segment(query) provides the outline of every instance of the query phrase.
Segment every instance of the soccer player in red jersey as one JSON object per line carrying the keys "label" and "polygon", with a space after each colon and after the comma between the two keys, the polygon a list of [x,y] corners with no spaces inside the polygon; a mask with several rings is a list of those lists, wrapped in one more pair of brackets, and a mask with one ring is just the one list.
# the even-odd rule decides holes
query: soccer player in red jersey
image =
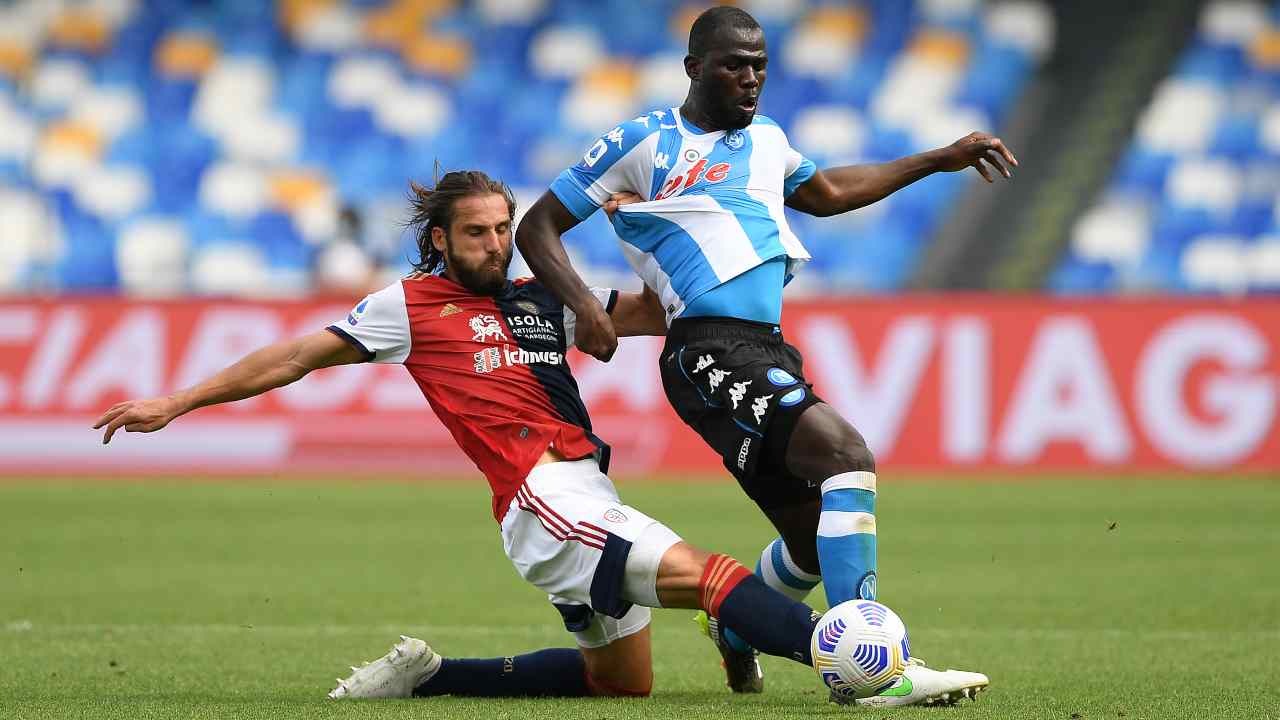
{"label": "soccer player in red jersey", "polygon": [[[200,384],[167,396],[116,404],[96,421],[107,443],[116,431],[153,432],[196,408],[248,398],[296,381],[318,368],[369,361],[404,364],[443,424],[489,481],[506,551],[520,575],[546,593],[579,645],[490,660],[443,658],[419,639],[403,637],[389,653],[343,679],[329,697],[648,695],[652,686],[649,607],[700,608],[764,652],[811,664],[810,639],[818,614],[771,588],[733,559],[692,547],[661,523],[621,501],[606,474],[610,448],[595,434],[563,354],[574,344],[575,315],[535,279],[508,281],[515,204],[508,187],[477,171],[446,173],[432,190],[413,185],[420,258],[415,273],[362,300],[345,318],[315,333],[259,349]],[[619,335],[661,334],[665,328],[663,312],[650,294],[594,290]]]}

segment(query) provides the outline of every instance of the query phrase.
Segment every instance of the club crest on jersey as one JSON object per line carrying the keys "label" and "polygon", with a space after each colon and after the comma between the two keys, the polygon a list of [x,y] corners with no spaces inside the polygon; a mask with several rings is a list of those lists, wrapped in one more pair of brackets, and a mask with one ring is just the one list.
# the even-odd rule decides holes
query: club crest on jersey
{"label": "club crest on jersey", "polygon": [[745,143],[745,136],[743,132],[735,129],[726,134],[724,141],[727,148],[732,151],[736,151],[742,148]]}
{"label": "club crest on jersey", "polygon": [[728,176],[731,167],[729,163],[722,162],[709,166],[706,158],[701,158],[683,174],[678,175],[668,181],[654,198],[655,201],[669,198],[679,194],[688,189],[700,181],[705,179],[707,183],[712,184],[723,182]]}
{"label": "club crest on jersey", "polygon": [[507,340],[505,333],[495,316],[487,314],[473,316],[469,322],[469,324],[474,334],[473,341],[479,342],[483,342],[490,339],[495,340]]}

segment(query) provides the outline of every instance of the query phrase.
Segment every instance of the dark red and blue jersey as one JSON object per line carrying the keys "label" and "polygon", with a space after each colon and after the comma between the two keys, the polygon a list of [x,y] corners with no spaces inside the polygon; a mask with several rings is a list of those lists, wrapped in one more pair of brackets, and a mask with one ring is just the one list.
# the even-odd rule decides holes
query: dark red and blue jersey
{"label": "dark red and blue jersey", "polygon": [[[510,281],[496,297],[478,295],[440,275],[414,274],[362,300],[345,319],[328,328],[362,351],[370,362],[403,363],[442,423],[487,479],[493,492],[493,515],[500,521],[517,489],[548,447],[571,459],[595,455],[605,472],[610,448],[592,433],[590,419],[566,360],[565,351],[573,345],[574,314],[535,279]],[[618,298],[616,290],[592,291],[609,311]]]}

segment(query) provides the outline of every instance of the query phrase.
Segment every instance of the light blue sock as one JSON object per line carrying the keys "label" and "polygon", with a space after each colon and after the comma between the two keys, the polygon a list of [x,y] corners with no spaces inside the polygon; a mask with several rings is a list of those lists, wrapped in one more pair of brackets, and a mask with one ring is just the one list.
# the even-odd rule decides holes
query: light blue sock
{"label": "light blue sock", "polygon": [[[822,580],[821,576],[810,574],[801,569],[794,561],[782,538],[778,537],[765,547],[755,568],[755,574],[759,577],[771,588],[798,602],[803,601],[812,589]],[[740,652],[747,652],[749,645],[729,629],[724,627],[723,635],[728,644]]]}
{"label": "light blue sock", "polygon": [[854,599],[874,600],[876,595],[876,535],[875,510],[876,476],[874,472],[856,471],[833,476],[822,483],[822,508],[817,535],[817,550],[829,606]]}

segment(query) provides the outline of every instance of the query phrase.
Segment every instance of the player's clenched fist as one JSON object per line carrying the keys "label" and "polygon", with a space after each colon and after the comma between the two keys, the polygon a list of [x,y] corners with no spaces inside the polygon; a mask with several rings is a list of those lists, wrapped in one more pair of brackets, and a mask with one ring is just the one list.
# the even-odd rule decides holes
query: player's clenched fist
{"label": "player's clenched fist", "polygon": [[959,171],[969,167],[974,167],[987,182],[993,182],[992,169],[1007,178],[1013,177],[1008,166],[1017,166],[1018,162],[1012,153],[999,138],[983,132],[973,132],[950,145],[937,151],[937,170],[951,172]]}
{"label": "player's clenched fist", "polygon": [[575,332],[575,344],[577,348],[603,362],[608,362],[616,351],[618,343],[616,333],[609,315],[598,304],[587,312],[577,316]]}
{"label": "player's clenched fist", "polygon": [[161,429],[180,414],[177,401],[170,397],[164,397],[142,400],[132,400],[116,404],[100,417],[94,425],[94,429],[106,427],[103,439],[103,444],[109,443],[114,433],[122,427],[128,432],[153,432]]}

